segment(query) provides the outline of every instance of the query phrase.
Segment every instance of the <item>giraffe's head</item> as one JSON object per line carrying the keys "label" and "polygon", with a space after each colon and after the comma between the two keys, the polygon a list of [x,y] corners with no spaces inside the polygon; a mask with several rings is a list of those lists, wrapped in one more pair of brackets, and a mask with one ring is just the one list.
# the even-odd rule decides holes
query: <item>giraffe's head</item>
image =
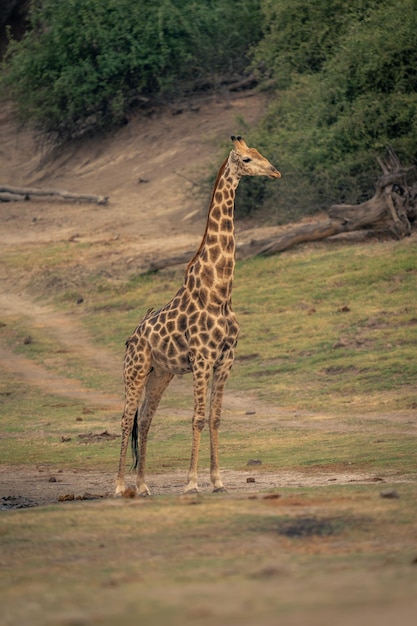
{"label": "giraffe's head", "polygon": [[281,173],[264,157],[254,148],[249,148],[244,140],[239,136],[232,136],[231,139],[234,145],[234,149],[231,153],[231,160],[236,168],[238,175],[261,176],[267,176],[271,178],[277,179],[281,177]]}

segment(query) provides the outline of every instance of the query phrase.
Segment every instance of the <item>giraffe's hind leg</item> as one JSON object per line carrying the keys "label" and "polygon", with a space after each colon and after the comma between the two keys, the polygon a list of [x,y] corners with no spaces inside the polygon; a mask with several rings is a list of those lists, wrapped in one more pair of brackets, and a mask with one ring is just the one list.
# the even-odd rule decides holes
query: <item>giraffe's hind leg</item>
{"label": "giraffe's hind leg", "polygon": [[129,440],[131,435],[136,412],[145,381],[145,376],[132,388],[126,389],[126,395],[125,406],[121,422],[121,444],[119,466],[116,482],[115,496],[123,495],[125,488],[125,473],[126,457]]}
{"label": "giraffe's hind leg", "polygon": [[137,488],[138,494],[144,496],[151,494],[145,482],[145,468],[146,458],[147,438],[152,419],[156,411],[162,396],[165,390],[174,376],[170,372],[153,369],[149,375],[146,384],[144,400],[141,407],[139,415],[139,445],[137,483]]}
{"label": "giraffe's hind leg", "polygon": [[145,383],[150,370],[150,356],[149,351],[142,345],[140,352],[128,341],[126,350],[124,370],[125,390],[125,403],[124,410],[121,422],[121,443],[119,465],[116,483],[115,495],[119,496],[123,494],[125,490],[125,473],[126,457],[129,440],[132,432],[135,416]]}

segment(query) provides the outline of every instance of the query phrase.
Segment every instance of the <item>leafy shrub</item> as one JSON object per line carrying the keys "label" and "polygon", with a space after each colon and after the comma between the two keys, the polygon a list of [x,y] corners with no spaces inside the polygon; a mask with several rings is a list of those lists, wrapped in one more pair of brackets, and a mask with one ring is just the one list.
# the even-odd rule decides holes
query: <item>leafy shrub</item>
{"label": "leafy shrub", "polygon": [[134,0],[38,0],[33,3],[30,18],[31,28],[21,42],[10,41],[5,61],[3,82],[17,101],[23,120],[33,120],[40,129],[61,139],[75,136],[90,126],[98,128],[122,122],[135,99],[157,94],[177,93],[204,82],[215,83],[216,77],[242,70],[247,63],[245,55],[249,45],[259,37],[260,28],[259,0],[240,0],[238,12],[232,0]]}
{"label": "leafy shrub", "polygon": [[281,0],[262,0],[261,5],[263,20],[263,37],[253,51],[254,68],[264,80],[264,84],[280,89],[285,89],[289,87],[294,77],[300,74],[309,74],[320,72],[325,64],[337,48],[340,38],[353,21],[357,23],[363,21],[380,0],[319,0],[293,0],[289,2]]}
{"label": "leafy shrub", "polygon": [[[290,7],[303,5],[311,10],[308,14],[309,26],[303,21],[303,33],[311,33],[313,43],[321,33],[316,30],[320,6],[324,15],[325,4],[332,18],[346,4],[344,15],[338,14],[338,38],[328,34],[329,23],[321,27],[326,44],[322,55],[305,53],[302,61],[288,50],[285,56],[289,70],[280,68],[278,62],[284,46],[283,39],[291,30],[287,23],[282,33],[275,22],[288,6],[285,2],[267,0],[262,4],[269,9],[274,5],[273,18],[266,36],[270,44],[268,55],[277,60],[266,80],[274,78],[282,85],[286,80],[287,89],[277,92],[264,119],[251,138],[260,147],[284,174],[279,186],[267,187],[263,181],[263,206],[266,211],[275,215],[278,221],[286,221],[307,213],[327,208],[334,202],[360,202],[374,194],[376,177],[381,173],[374,158],[384,153],[387,146],[391,145],[404,162],[415,162],[417,155],[417,49],[415,34],[417,25],[416,1],[412,0],[343,3],[338,0],[324,0],[320,3],[297,0]],[[255,53],[258,65],[266,44],[264,39]],[[350,10],[361,6],[366,8],[365,12]],[[301,18],[295,17],[294,33]]]}

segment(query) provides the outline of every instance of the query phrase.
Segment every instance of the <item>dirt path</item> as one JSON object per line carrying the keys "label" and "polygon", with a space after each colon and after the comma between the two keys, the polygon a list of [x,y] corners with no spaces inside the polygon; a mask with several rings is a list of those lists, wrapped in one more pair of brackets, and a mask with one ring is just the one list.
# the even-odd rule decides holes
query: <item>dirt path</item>
{"label": "dirt path", "polygon": [[[20,466],[3,466],[0,478],[0,508],[22,508],[59,502],[108,498],[113,497],[115,480],[115,473],[87,471],[61,470],[40,464],[35,467]],[[384,484],[385,479],[368,473],[356,472],[316,472],[310,475],[295,471],[263,472],[249,467],[246,471],[235,471],[223,469],[222,476],[230,497],[240,494],[254,495],[264,492],[271,491],[279,493],[280,489],[287,487],[298,487],[373,483]],[[186,468],[180,471],[149,475],[148,482],[152,495],[182,495],[186,481]],[[201,494],[210,493],[212,489],[208,471],[201,471],[199,477]],[[134,475],[128,475],[127,484],[134,485]],[[408,482],[403,478],[395,482]]]}

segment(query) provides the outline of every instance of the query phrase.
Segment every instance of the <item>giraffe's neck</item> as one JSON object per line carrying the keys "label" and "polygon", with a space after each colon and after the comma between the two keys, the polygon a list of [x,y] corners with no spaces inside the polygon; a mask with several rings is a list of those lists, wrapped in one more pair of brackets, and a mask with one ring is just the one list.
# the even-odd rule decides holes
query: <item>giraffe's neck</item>
{"label": "giraffe's neck", "polygon": [[202,301],[213,304],[220,304],[230,300],[235,266],[234,206],[235,194],[240,178],[232,169],[229,157],[223,164],[219,171],[213,192],[204,235],[198,251],[189,264],[187,268],[185,279],[185,287]]}

